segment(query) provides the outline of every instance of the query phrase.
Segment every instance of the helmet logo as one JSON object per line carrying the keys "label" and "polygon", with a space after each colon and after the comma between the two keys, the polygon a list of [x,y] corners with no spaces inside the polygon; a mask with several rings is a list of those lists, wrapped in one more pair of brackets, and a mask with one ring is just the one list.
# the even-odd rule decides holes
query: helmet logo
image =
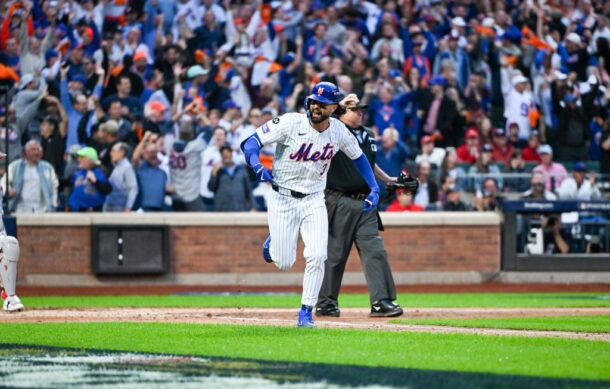
{"label": "helmet logo", "polygon": [[319,95],[317,96],[322,96],[324,92],[324,88],[323,87],[319,87],[318,90],[317,94]]}

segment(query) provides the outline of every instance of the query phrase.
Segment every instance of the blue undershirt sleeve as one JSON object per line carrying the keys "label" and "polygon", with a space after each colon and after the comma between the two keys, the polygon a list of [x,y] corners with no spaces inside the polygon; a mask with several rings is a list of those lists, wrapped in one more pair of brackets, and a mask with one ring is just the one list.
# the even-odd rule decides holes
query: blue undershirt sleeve
{"label": "blue undershirt sleeve", "polygon": [[358,158],[353,160],[359,172],[370,188],[372,192],[379,192],[379,188],[372,169],[370,164],[364,153]]}

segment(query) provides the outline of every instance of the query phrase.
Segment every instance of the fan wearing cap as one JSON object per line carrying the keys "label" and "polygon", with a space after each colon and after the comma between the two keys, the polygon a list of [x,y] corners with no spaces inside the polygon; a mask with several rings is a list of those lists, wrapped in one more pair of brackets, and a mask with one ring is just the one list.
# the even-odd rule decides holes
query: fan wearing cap
{"label": "fan wearing cap", "polygon": [[492,140],[493,150],[492,160],[498,163],[502,163],[508,168],[510,161],[515,153],[515,149],[512,145],[508,143],[505,130],[499,127],[493,130]]}
{"label": "fan wearing cap", "polygon": [[571,200],[586,201],[597,200],[602,198],[601,192],[596,184],[596,178],[594,174],[589,174],[588,180],[586,177],[587,165],[583,162],[578,162],[574,164],[571,177],[567,177],[561,184],[557,192],[560,200]]}
{"label": "fan wearing cap", "polygon": [[12,105],[16,113],[17,125],[21,132],[25,131],[25,127],[32,121],[37,113],[40,103],[47,95],[47,85],[45,79],[41,77],[38,78],[30,74],[26,74],[21,78],[16,95],[14,96]]}
{"label": "fan wearing cap", "polygon": [[589,54],[587,50],[587,46],[583,41],[580,35],[574,32],[570,32],[565,37],[563,43],[559,45],[557,51],[561,59],[561,72],[568,74],[572,72],[576,72],[579,81],[583,82],[587,80],[587,68],[589,65]]}
{"label": "fan wearing cap", "polygon": [[97,151],[91,147],[84,147],[77,152],[79,168],[72,177],[71,182],[73,186],[73,190],[68,201],[68,205],[71,211],[76,212],[101,212],[107,195],[113,190],[104,171],[101,167]]}
{"label": "fan wearing cap", "polygon": [[426,161],[437,168],[441,166],[446,153],[445,149],[441,148],[435,147],[434,138],[428,135],[421,138],[421,154],[417,155],[415,159],[415,163],[419,165],[421,162]]}
{"label": "fan wearing cap", "polygon": [[517,75],[512,78],[511,83],[512,86],[504,96],[504,103],[505,105],[504,116],[508,123],[517,123],[519,127],[519,138],[526,140],[529,138],[532,128],[531,126],[530,113],[534,106],[532,93],[528,90],[529,80],[525,77],[521,75]]}
{"label": "fan wearing cap", "polygon": [[[324,280],[321,287],[316,308],[316,316],[340,316],[338,300],[344,272],[350,250],[345,248],[357,245],[369,288],[371,305],[371,315],[388,317],[402,315],[402,310],[394,301],[396,297],[396,290],[383,241],[377,232],[381,226],[376,212],[363,213],[360,198],[365,198],[369,191],[367,183],[362,179],[351,159],[341,151],[332,160],[328,173],[325,193],[326,205],[329,218],[328,257],[325,263]],[[340,101],[338,111],[334,114],[350,131],[355,136],[362,151],[375,171],[377,179],[387,184],[396,180],[388,175],[375,163],[377,151],[374,132],[363,126],[363,116],[368,105],[362,104],[356,94],[349,94]]]}
{"label": "fan wearing cap", "polygon": [[545,144],[538,147],[538,151],[541,161],[542,162],[533,169],[534,172],[540,172],[544,175],[546,190],[553,192],[558,188],[559,188],[562,182],[568,175],[567,171],[562,164],[553,161],[553,150],[550,145]]}
{"label": "fan wearing cap", "polygon": [[469,169],[468,174],[470,181],[469,185],[470,191],[474,192],[483,190],[483,182],[485,179],[490,177],[495,179],[499,189],[502,190],[503,186],[503,181],[500,170],[492,161],[493,146],[489,144],[485,144],[481,149],[479,157],[476,163]]}
{"label": "fan wearing cap", "polygon": [[[507,124],[508,130],[508,144],[512,145],[516,149],[525,149],[528,145],[528,141],[520,138],[519,135],[519,124],[515,122],[512,122]],[[539,132],[536,130],[532,130],[530,138],[535,134],[539,137]]]}
{"label": "fan wearing cap", "polygon": [[457,149],[457,158],[459,163],[468,163],[473,164],[478,160],[480,153],[480,139],[478,130],[475,128],[471,128],[467,130],[465,138],[465,144],[461,146]]}

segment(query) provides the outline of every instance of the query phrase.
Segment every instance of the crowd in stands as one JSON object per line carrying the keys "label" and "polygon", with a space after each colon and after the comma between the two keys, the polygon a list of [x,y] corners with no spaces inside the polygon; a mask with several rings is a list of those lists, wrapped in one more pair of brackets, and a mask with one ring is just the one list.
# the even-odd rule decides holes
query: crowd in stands
{"label": "crowd in stands", "polygon": [[[422,186],[414,196],[402,193],[381,203],[387,211],[460,210],[496,210],[501,198],[602,200],[610,174],[610,1],[604,0],[454,0],[279,0],[269,1],[163,0],[0,0],[0,84],[11,88],[0,95],[0,151],[8,152],[8,179],[1,177],[1,185],[12,212],[95,211],[262,211],[271,186],[254,181],[238,145],[260,125],[286,112],[302,112],[304,99],[317,81],[332,81],[345,93],[356,93],[367,107],[366,123],[377,135],[379,166],[393,177],[405,170],[418,177]],[[263,149],[263,161],[270,169],[274,150]]]}

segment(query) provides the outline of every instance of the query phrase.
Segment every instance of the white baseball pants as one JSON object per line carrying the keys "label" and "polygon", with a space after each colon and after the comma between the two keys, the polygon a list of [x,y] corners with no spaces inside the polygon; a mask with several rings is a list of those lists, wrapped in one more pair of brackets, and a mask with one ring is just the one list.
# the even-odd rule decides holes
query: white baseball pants
{"label": "white baseball pants", "polygon": [[305,246],[304,255],[306,266],[303,281],[302,305],[315,306],[324,275],[324,263],[327,257],[328,227],[328,220],[323,191],[299,199],[272,191],[269,199],[268,208],[268,221],[271,239],[270,253],[272,259],[278,268],[285,271],[289,270],[295,263],[299,230]]}

